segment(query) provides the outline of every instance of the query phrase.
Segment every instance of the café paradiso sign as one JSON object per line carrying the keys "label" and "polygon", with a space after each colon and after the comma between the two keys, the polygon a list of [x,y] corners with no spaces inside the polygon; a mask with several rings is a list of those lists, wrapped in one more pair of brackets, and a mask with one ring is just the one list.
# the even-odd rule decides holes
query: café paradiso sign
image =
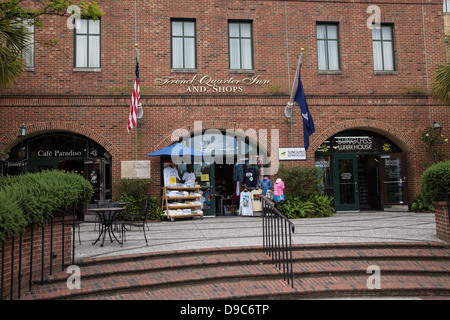
{"label": "caf\u00e9 paradiso sign", "polygon": [[170,76],[157,77],[154,82],[159,86],[181,86],[185,88],[185,93],[243,93],[245,87],[254,86],[263,86],[269,84],[270,80],[264,80],[259,75],[250,77],[246,77],[239,79],[233,76],[229,78],[215,78],[209,75],[196,75],[189,79],[176,79]]}

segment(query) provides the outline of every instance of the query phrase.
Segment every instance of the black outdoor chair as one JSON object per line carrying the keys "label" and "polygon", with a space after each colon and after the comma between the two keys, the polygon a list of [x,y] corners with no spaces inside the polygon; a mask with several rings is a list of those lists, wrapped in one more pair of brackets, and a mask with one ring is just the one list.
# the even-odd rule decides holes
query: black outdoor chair
{"label": "black outdoor chair", "polygon": [[144,220],[141,221],[143,222],[137,221],[139,222],[123,221],[122,226],[123,240],[126,241],[126,234],[127,230],[126,227],[130,227],[130,231],[133,226],[143,230],[146,243],[147,247],[148,245],[148,241],[146,236],[145,227],[147,223],[147,220],[150,209],[151,204],[146,200],[142,200],[141,203],[140,211],[140,215],[139,216],[133,215],[127,215],[123,217],[126,218],[134,218],[138,217]]}
{"label": "black outdoor chair", "polygon": [[83,209],[79,207],[76,207],[71,209],[72,211],[72,213],[75,217],[71,223],[67,223],[66,225],[70,225],[73,226],[73,232],[75,232],[77,228],[78,230],[78,237],[79,242],[80,246],[81,244],[80,230],[81,229],[80,225],[85,222],[81,220],[80,219],[80,215],[83,214]]}
{"label": "black outdoor chair", "polygon": [[[95,205],[96,205],[97,208],[103,208],[110,207],[112,206],[111,199],[108,199],[104,200],[94,200],[95,204],[91,206],[95,208]],[[96,230],[96,227],[98,223],[99,225],[99,233],[100,231],[100,222],[97,215],[95,215],[95,219],[94,230]]]}

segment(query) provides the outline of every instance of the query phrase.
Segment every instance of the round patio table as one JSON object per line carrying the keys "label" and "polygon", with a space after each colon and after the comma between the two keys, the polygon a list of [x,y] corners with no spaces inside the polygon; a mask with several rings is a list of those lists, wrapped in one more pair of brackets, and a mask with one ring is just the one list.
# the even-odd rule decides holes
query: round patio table
{"label": "round patio table", "polygon": [[103,235],[103,238],[101,246],[103,247],[106,234],[108,232],[111,242],[113,242],[113,236],[119,244],[124,245],[116,236],[112,227],[116,219],[118,212],[122,211],[127,209],[123,207],[109,207],[107,208],[93,208],[88,210],[94,212],[98,215],[102,227],[101,231],[97,239],[91,244],[95,245],[100,239]]}

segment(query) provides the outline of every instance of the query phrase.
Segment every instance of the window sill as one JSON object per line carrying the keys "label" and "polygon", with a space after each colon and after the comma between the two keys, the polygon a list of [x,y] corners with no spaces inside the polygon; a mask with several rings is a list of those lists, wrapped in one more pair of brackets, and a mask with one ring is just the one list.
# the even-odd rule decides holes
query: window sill
{"label": "window sill", "polygon": [[374,71],[374,74],[377,75],[398,75],[398,72],[396,71]]}
{"label": "window sill", "polygon": [[246,70],[242,69],[243,70],[239,69],[231,69],[230,68],[229,73],[234,74],[255,74],[255,71],[252,69],[244,69]]}
{"label": "window sill", "polygon": [[171,72],[174,73],[197,73],[197,69],[171,69]]}
{"label": "window sill", "polygon": [[77,68],[73,68],[73,72],[101,72],[101,68],[85,68],[75,67]]}
{"label": "window sill", "polygon": [[341,75],[343,74],[342,71],[338,70],[320,70],[318,71],[319,75]]}
{"label": "window sill", "polygon": [[35,68],[33,67],[25,67],[24,70],[26,72],[34,72],[35,70]]}

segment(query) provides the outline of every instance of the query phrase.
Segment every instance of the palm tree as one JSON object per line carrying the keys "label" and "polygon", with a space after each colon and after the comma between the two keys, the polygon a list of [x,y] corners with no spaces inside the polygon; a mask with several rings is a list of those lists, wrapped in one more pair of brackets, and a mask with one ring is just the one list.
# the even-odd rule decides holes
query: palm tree
{"label": "palm tree", "polygon": [[[432,93],[435,97],[443,102],[448,105],[450,105],[450,62],[439,66],[435,72],[433,81],[432,86]],[[448,32],[446,36],[446,40],[447,51],[450,51],[450,35]]]}
{"label": "palm tree", "polygon": [[8,86],[14,84],[22,73],[24,68],[23,52],[27,45],[31,40],[29,32],[22,21],[14,19],[0,19],[0,89],[6,88]]}

